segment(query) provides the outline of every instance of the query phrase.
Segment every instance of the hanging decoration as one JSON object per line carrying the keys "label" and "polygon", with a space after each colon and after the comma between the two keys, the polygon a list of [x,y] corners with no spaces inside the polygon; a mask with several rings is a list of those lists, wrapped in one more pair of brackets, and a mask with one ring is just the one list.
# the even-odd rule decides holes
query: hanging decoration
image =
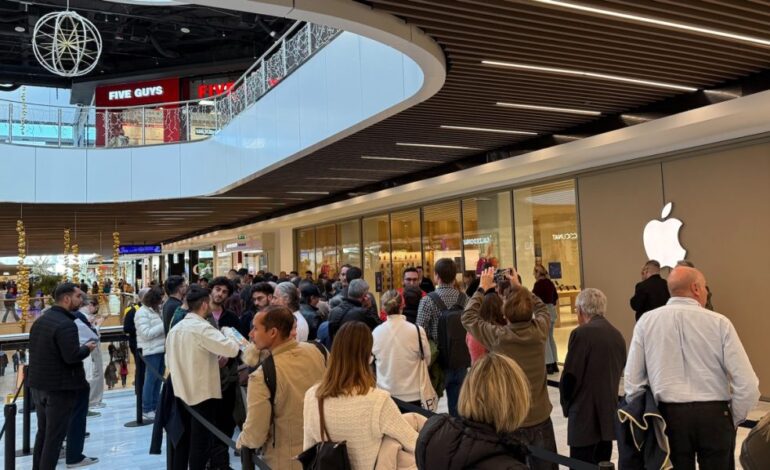
{"label": "hanging decoration", "polygon": [[40,17],[34,27],[32,39],[33,52],[37,60],[46,70],[63,77],[76,77],[86,75],[96,67],[102,50],[102,38],[96,26],[89,20],[70,10],[68,5],[66,11],[52,12]]}
{"label": "hanging decoration", "polygon": [[62,282],[67,282],[70,278],[69,274],[70,258],[71,245],[70,230],[68,229],[64,229],[64,249],[63,256],[64,272],[62,276]]}
{"label": "hanging decoration", "polygon": [[79,248],[79,244],[72,244],[71,248],[72,264],[73,268],[72,277],[72,282],[78,284],[80,281],[80,271]]}
{"label": "hanging decoration", "polygon": [[97,282],[97,291],[92,293],[99,299],[100,306],[104,306],[106,303],[106,297],[104,293],[104,272],[106,268],[104,264],[104,258],[100,255],[96,258],[97,266],[96,270]]}
{"label": "hanging decoration", "polygon": [[23,136],[26,135],[26,126],[28,111],[27,90],[27,86],[22,86],[20,90],[20,97],[21,105],[20,120],[19,119],[21,135]]}
{"label": "hanging decoration", "polygon": [[119,255],[120,239],[119,232],[115,231],[112,235],[113,235],[113,267],[112,265],[113,289],[119,290],[119,287],[120,274]]}
{"label": "hanging decoration", "polygon": [[17,303],[21,311],[20,319],[19,321],[22,332],[26,332],[26,327],[28,318],[30,302],[29,291],[29,278],[30,270],[25,261],[27,249],[26,244],[26,233],[23,221],[18,220],[16,229],[18,236],[18,259],[17,282],[17,288],[18,292],[17,299]]}

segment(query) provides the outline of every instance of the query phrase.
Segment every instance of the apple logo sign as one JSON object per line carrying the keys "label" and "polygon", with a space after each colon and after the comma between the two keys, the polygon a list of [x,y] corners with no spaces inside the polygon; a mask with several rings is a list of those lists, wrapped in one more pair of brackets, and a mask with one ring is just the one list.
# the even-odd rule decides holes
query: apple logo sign
{"label": "apple logo sign", "polygon": [[670,215],[672,208],[672,203],[668,202],[664,207],[661,213],[661,220],[653,220],[647,223],[643,232],[643,240],[644,246],[648,259],[658,261],[662,267],[666,266],[672,268],[676,266],[677,261],[685,259],[686,253],[686,249],[680,244],[679,237],[679,231],[683,224],[681,220],[674,218],[665,219]]}

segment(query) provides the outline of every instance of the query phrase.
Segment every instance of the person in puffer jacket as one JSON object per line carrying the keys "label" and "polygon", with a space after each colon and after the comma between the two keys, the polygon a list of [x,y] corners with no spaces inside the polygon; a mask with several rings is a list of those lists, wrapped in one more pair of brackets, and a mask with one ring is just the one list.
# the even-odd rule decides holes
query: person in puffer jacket
{"label": "person in puffer jacket", "polygon": [[158,287],[154,287],[144,295],[142,302],[143,306],[136,312],[135,319],[137,342],[137,347],[141,352],[146,364],[144,383],[142,394],[142,408],[143,416],[147,419],[154,419],[154,414],[160,394],[161,380],[156,374],[156,372],[162,376],[164,373],[165,333],[163,319],[160,308],[163,298],[163,291]]}
{"label": "person in puffer jacket", "polygon": [[455,470],[469,469],[484,470],[524,470],[529,468],[526,462],[529,453],[526,444],[511,434],[522,424],[529,411],[530,401],[529,385],[525,374],[515,361],[505,356],[491,353],[478,360],[471,368],[460,391],[457,418],[442,414],[432,416],[420,431],[415,451],[418,468],[426,470],[438,469]]}

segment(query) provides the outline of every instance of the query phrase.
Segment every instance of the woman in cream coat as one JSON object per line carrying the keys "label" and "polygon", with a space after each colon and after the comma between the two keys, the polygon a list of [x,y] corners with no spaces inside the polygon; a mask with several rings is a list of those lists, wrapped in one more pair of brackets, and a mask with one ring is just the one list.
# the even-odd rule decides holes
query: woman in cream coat
{"label": "woman in cream coat", "polygon": [[154,420],[154,412],[156,408],[160,392],[161,380],[150,368],[154,369],[162,376],[164,371],[165,335],[163,321],[160,311],[160,306],[164,295],[159,287],[154,287],[144,295],[142,307],[137,311],[135,319],[137,338],[137,346],[142,352],[146,365],[142,402],[142,411],[145,418]]}

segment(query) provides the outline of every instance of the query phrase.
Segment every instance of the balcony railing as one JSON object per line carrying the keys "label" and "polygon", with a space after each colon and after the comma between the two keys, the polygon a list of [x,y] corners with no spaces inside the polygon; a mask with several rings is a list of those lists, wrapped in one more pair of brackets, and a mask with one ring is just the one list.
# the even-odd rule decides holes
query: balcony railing
{"label": "balcony railing", "polygon": [[269,49],[225,92],[212,98],[119,108],[84,106],[59,107],[0,100],[0,142],[47,147],[110,148],[188,142],[207,138],[221,130],[236,116],[258,100],[322,48],[331,42],[341,31],[330,27],[308,23],[296,23]]}

